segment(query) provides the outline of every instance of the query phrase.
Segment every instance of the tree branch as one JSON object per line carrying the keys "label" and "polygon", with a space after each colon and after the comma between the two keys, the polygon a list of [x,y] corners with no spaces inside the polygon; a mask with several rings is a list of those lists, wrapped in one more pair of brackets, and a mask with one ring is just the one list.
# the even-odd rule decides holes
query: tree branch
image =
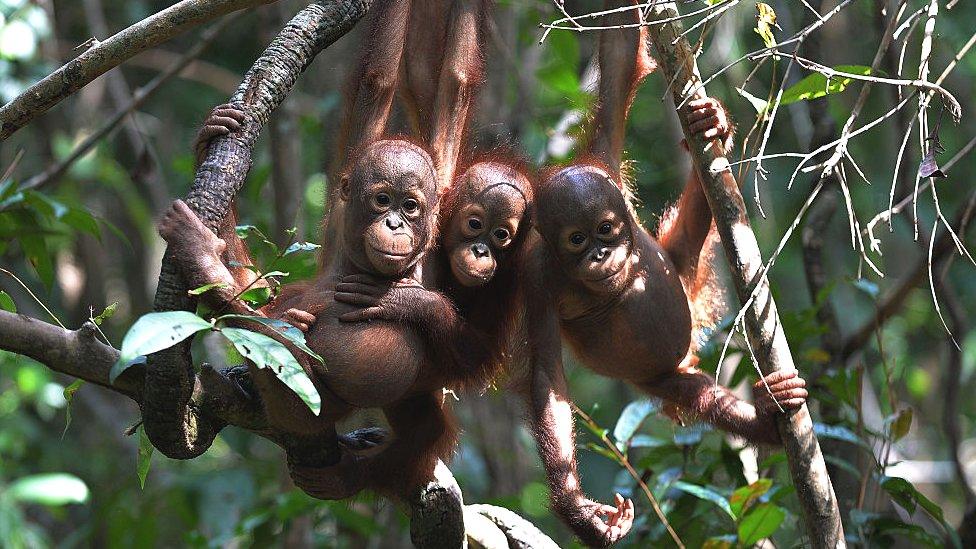
{"label": "tree branch", "polygon": [[[744,318],[747,335],[764,376],[779,370],[797,370],[766,279],[761,274],[763,262],[757,240],[751,228],[743,199],[719,139],[706,143],[690,131],[686,117],[680,116],[683,131],[719,232],[739,298],[746,305]],[[833,549],[846,546],[837,502],[807,407],[803,406],[798,411],[777,417],[777,424],[805,519],[806,530],[812,547]],[[705,96],[695,61],[694,51],[684,36],[676,5],[670,2],[649,4],[650,33],[665,80],[670,83],[676,106],[688,100]]]}
{"label": "tree branch", "polygon": [[231,12],[271,3],[277,0],[184,0],[128,27],[102,42],[97,42],[90,48],[29,88],[0,109],[0,143],[35,118],[48,110],[101,75],[142,51],[156,46],[199,25]]}

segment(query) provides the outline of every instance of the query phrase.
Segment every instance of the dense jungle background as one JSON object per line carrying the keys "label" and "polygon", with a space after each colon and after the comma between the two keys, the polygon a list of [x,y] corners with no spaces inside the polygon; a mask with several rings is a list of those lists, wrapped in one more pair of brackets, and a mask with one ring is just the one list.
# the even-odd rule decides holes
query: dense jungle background
{"label": "dense jungle background", "polygon": [[[943,546],[976,539],[976,441],[976,405],[976,337],[969,314],[976,309],[976,265],[963,249],[976,195],[972,183],[976,58],[971,54],[976,7],[966,2],[860,0],[847,3],[806,41],[799,55],[844,72],[916,80],[926,34],[931,38],[930,81],[952,66],[941,85],[962,104],[962,120],[955,124],[937,94],[931,103],[926,132],[919,136],[915,88],[876,81],[854,127],[884,120],[847,142],[844,183],[828,183],[799,219],[821,170],[800,171],[788,189],[799,155],[768,158],[734,166],[766,259],[791,232],[768,275],[795,358],[812,388],[810,403],[852,544]],[[164,245],[155,230],[155,220],[172,199],[185,195],[194,175],[193,137],[211,108],[225,102],[271,38],[305,3],[284,0],[228,17],[205,51],[144,96],[144,87],[200,42],[205,26],[143,53],[98,79],[0,144],[0,307],[73,328],[95,317],[108,341],[117,347],[136,318],[150,311]],[[139,411],[128,399],[53,372],[30,359],[0,350],[0,547],[279,546],[408,547],[407,518],[389,502],[368,496],[349,502],[318,502],[291,486],[278,448],[241,430],[226,428],[206,455],[184,463],[156,455],[137,426]],[[642,483],[657,497],[676,532],[688,547],[795,546],[803,532],[783,452],[752,448],[706,426],[678,426],[630,387],[577,368],[567,353],[572,396],[585,414],[577,419],[582,476],[587,493],[606,502],[615,491],[634,498],[640,517],[623,547],[666,546],[671,541],[643,494]],[[796,33],[839,2],[726,1],[727,9],[691,33],[693,43],[706,29],[698,62],[704,77],[724,71],[707,85],[710,95],[723,100],[739,125],[734,159],[809,151],[838,137],[864,82],[823,76],[780,55],[729,63]],[[581,123],[593,101],[595,32],[573,32],[540,28],[564,17],[556,3],[540,0],[498,0],[488,33],[486,81],[477,99],[471,137],[478,147],[514,146],[539,165],[571,159]],[[260,261],[276,254],[256,234],[285,247],[294,240],[317,242],[345,78],[360,58],[363,24],[315,59],[260,140],[251,174],[238,200],[241,223],[257,227],[247,240]],[[520,402],[501,379],[484,397],[463,396],[456,405],[465,434],[452,468],[468,502],[494,503],[518,512],[566,547],[576,542],[548,509],[547,488]],[[6,103],[86,47],[170,5],[149,0],[0,0],[0,103]],[[639,90],[627,131],[627,153],[642,220],[651,228],[681,191],[689,166],[665,79],[654,73]],[[741,335],[734,336],[719,379],[745,391],[756,375]],[[738,306],[731,291],[727,319],[702,345],[703,367],[714,373]],[[905,5],[889,51],[870,69],[889,20],[897,5]],[[312,275],[315,250],[290,258],[289,281]],[[923,156],[940,166],[946,178],[922,178],[916,202],[911,199]],[[603,2],[566,0],[570,15],[599,11]],[[96,133],[135,98],[139,101],[104,137]],[[872,224],[893,194],[901,213]],[[683,14],[719,4],[714,1],[679,2]],[[94,134],[95,145],[75,159],[71,155]],[[773,121],[768,107],[785,87]],[[940,9],[930,32],[931,3]]]}

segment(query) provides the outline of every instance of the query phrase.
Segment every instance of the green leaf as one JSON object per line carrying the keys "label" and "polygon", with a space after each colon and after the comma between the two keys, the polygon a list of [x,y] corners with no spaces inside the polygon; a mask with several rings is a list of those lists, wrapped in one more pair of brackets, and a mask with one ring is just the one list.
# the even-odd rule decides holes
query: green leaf
{"label": "green leaf", "polygon": [[97,219],[88,211],[78,208],[70,207],[60,219],[66,224],[79,231],[85,232],[91,235],[97,239],[101,240],[101,229]]}
{"label": "green leaf", "polygon": [[926,530],[919,526],[905,523],[895,518],[889,517],[879,517],[870,522],[876,534],[884,534],[903,537],[912,543],[908,546],[938,548],[944,548],[945,545],[941,539],[928,533]]}
{"label": "green leaf", "polygon": [[48,287],[52,286],[54,282],[54,267],[44,238],[35,234],[23,234],[20,239],[21,245],[27,258],[44,284]]}
{"label": "green leaf", "polygon": [[92,319],[96,325],[100,325],[106,320],[112,317],[117,311],[119,304],[118,302],[114,302],[108,306],[98,315]]}
{"label": "green leaf", "polygon": [[221,282],[215,282],[188,291],[188,294],[192,296],[198,296],[203,294],[213,289],[220,288],[227,288],[231,286],[227,283]]}
{"label": "green leaf", "polygon": [[247,290],[240,295],[240,299],[254,306],[262,306],[268,303],[271,299],[272,295],[270,287],[265,286],[263,287],[254,287]]}
{"label": "green leaf", "polygon": [[110,381],[114,382],[116,378],[140,357],[171,347],[200,331],[210,329],[210,323],[192,313],[185,311],[153,312],[142,316],[136,322],[129,330],[123,339],[120,357],[110,372]]}
{"label": "green leaf", "polygon": [[769,503],[764,503],[758,505],[742,519],[738,527],[739,543],[744,546],[752,546],[762,539],[771,535],[779,528],[786,516],[786,511],[779,506]]}
{"label": "green leaf", "polygon": [[216,319],[217,322],[223,322],[229,319],[235,319],[253,321],[271,328],[284,337],[291,343],[310,356],[320,362],[324,364],[323,358],[308,347],[306,342],[305,335],[301,330],[284,321],[265,317],[246,315],[224,315]]}
{"label": "green leaf", "polygon": [[295,242],[288,247],[282,255],[287,256],[295,253],[306,252],[313,252],[321,247],[320,245],[312,243],[306,242]]}
{"label": "green leaf", "polygon": [[636,434],[629,440],[629,448],[657,448],[667,446],[671,444],[671,441],[665,440],[661,438],[643,434]]}
{"label": "green leaf", "polygon": [[916,489],[913,485],[903,478],[884,476],[879,484],[890,494],[893,500],[910,513],[914,512],[917,505],[922,507],[927,513],[938,521],[944,523],[944,517],[942,509],[923,494]]}
{"label": "green leaf", "polygon": [[657,411],[658,407],[657,404],[647,399],[642,399],[628,404],[621,413],[618,419],[613,432],[613,436],[619,449],[622,451],[627,447],[627,443],[634,435],[636,431],[649,415]]}
{"label": "green leaf", "polygon": [[75,381],[65,388],[63,392],[63,396],[66,402],[65,411],[66,412],[65,425],[61,438],[63,439],[72,421],[71,410],[72,401],[75,393],[85,382],[79,379]]}
{"label": "green leaf", "polygon": [[145,432],[144,425],[141,425],[138,430],[139,436],[139,444],[137,456],[137,475],[139,479],[141,489],[144,489],[147,477],[150,469],[152,457],[154,452],[154,448]]}
{"label": "green leaf", "polygon": [[279,270],[275,270],[263,274],[259,277],[262,279],[266,279],[270,277],[285,277],[289,276],[289,273],[280,271]]}
{"label": "green leaf", "polygon": [[9,312],[14,313],[18,312],[17,311],[16,305],[10,295],[0,289],[0,309]]}
{"label": "green leaf", "polygon": [[740,517],[762,496],[768,492],[772,485],[772,480],[763,478],[752,483],[747,486],[741,487],[735,490],[729,499],[731,509],[735,517]]}
{"label": "green leaf", "polygon": [[723,495],[711,488],[696,485],[681,481],[675,481],[671,486],[677,489],[699,498],[713,503],[725,512],[734,521],[736,517],[729,503]]}
{"label": "green leaf", "polygon": [[911,427],[913,416],[913,410],[910,406],[900,410],[895,414],[886,420],[889,426],[889,432],[893,441],[897,442],[909,433]]}
{"label": "green leaf", "polygon": [[6,493],[15,500],[24,503],[54,506],[60,506],[73,503],[80,504],[87,502],[89,498],[89,490],[85,483],[76,476],[64,473],[51,473],[28,476],[17,480],[9,485]]}
{"label": "green leaf", "polygon": [[236,328],[222,328],[221,332],[235,347],[241,355],[252,361],[259,367],[271,368],[282,381],[297,394],[317,416],[321,410],[321,400],[317,390],[302,367],[288,349],[281,343],[265,335],[247,330]]}
{"label": "green leaf", "polygon": [[[853,79],[849,77],[835,76],[829,79],[821,73],[815,71],[784,91],[779,103],[781,106],[803,100],[812,100],[831,94],[843,92]],[[833,69],[840,72],[861,75],[871,75],[871,67],[859,65],[838,65]]]}
{"label": "green leaf", "polygon": [[881,484],[882,488],[888,493],[897,504],[910,513],[914,513],[917,505],[913,496],[915,489],[907,480],[897,477],[886,477],[882,477]]}

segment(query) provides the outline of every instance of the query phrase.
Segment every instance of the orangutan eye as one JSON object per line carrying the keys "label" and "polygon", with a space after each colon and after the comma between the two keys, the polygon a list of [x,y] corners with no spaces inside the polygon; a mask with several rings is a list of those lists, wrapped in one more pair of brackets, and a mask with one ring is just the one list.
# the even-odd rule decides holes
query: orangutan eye
{"label": "orangutan eye", "polygon": [[419,210],[420,205],[418,201],[412,198],[408,198],[403,201],[402,207],[405,212],[410,213],[414,213]]}
{"label": "orangutan eye", "polygon": [[468,220],[468,225],[470,229],[474,231],[479,231],[483,229],[483,225],[480,219],[473,217]]}
{"label": "orangutan eye", "polygon": [[605,223],[601,224],[598,230],[600,235],[608,235],[611,233],[612,227],[610,223],[608,222],[603,222]]}
{"label": "orangutan eye", "polygon": [[385,207],[390,205],[392,201],[391,197],[388,193],[383,192],[375,194],[374,200],[377,205]]}
{"label": "orangutan eye", "polygon": [[508,230],[504,228],[497,228],[493,233],[494,237],[500,241],[504,241],[506,240],[511,236]]}
{"label": "orangutan eye", "polygon": [[586,240],[585,235],[579,232],[576,232],[571,235],[569,240],[572,245],[578,247],[584,244]]}

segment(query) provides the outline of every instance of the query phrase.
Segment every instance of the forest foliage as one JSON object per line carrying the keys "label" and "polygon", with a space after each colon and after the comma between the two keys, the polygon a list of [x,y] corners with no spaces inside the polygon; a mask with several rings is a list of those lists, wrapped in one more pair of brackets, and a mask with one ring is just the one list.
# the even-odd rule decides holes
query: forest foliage
{"label": "forest foliage", "polygon": [[[874,546],[896,539],[923,546],[961,545],[976,533],[975,496],[968,479],[976,473],[975,409],[965,396],[976,385],[976,336],[967,314],[976,309],[976,279],[966,231],[976,196],[966,177],[976,166],[972,149],[976,56],[955,56],[972,45],[976,8],[963,2],[943,2],[931,42],[931,80],[952,65],[942,85],[963,107],[956,124],[949,99],[934,93],[924,134],[917,125],[918,88],[883,82],[918,77],[929,2],[855,1],[809,38],[816,52],[800,51],[835,76],[793,63],[786,55],[759,56],[729,67],[731,61],[775,45],[815,20],[806,2],[681,2],[683,12],[729,4],[720,17],[705,25],[699,64],[711,95],[723,99],[739,125],[735,160],[751,159],[762,149],[769,158],[734,165],[765,257],[776,259],[768,275],[794,356],[811,385],[811,405],[851,542]],[[0,308],[73,328],[92,320],[104,341],[123,351],[113,375],[178,338],[194,337],[198,355],[286,365],[280,374],[314,411],[318,398],[287,349],[269,338],[185,313],[150,313],[163,246],[153,222],[174,197],[183,196],[194,176],[193,136],[211,107],[223,103],[278,28],[304,3],[284,1],[247,12],[222,29],[212,46],[55,178],[37,177],[65,160],[139,89],[198,41],[197,31],[150,50],[96,81],[0,144]],[[138,410],[119,396],[65,377],[25,357],[0,350],[0,547],[279,544],[386,547],[406,541],[406,519],[382,499],[364,496],[351,502],[319,502],[292,488],[277,447],[238,429],[226,429],[205,456],[184,463],[157,456],[138,425]],[[765,540],[791,547],[804,531],[782,451],[751,448],[705,425],[679,425],[631,388],[574,366],[568,354],[570,388],[577,405],[581,471],[587,492],[605,501],[617,491],[636,502],[641,515],[623,547],[657,546],[671,539],[649,501],[655,500],[686,547],[748,547]],[[260,140],[250,175],[238,198],[242,236],[256,257],[261,277],[285,283],[312,277],[345,76],[359,59],[360,28],[317,58],[278,114],[279,136]],[[541,0],[498,0],[490,35],[487,80],[478,98],[472,136],[480,148],[514,145],[539,165],[570,160],[584,114],[593,104],[591,65],[597,34],[539,28],[563,17],[554,3]],[[572,538],[548,509],[547,487],[517,400],[501,380],[482,398],[464,396],[457,405],[466,434],[452,468],[468,501],[499,504],[526,516],[563,546]],[[106,29],[119,30],[167,6],[167,2],[100,0],[77,2],[0,0],[0,102],[6,103],[76,54],[75,47]],[[688,167],[664,79],[655,74],[639,89],[628,128],[627,157],[642,220],[651,228],[679,194]],[[755,375],[748,347],[736,328],[737,304],[731,303],[723,323],[701,337],[702,366],[730,387],[747,387]],[[851,138],[843,153],[845,184],[816,188],[822,165],[805,159],[827,121],[840,130],[857,107],[859,128],[877,119],[880,123]],[[893,6],[907,5],[893,45],[876,70],[873,61]],[[299,206],[296,219],[285,221],[275,212],[273,187],[288,183]],[[301,152],[291,174],[275,167],[290,148]],[[599,11],[600,1],[565,2],[567,12]],[[897,189],[899,199],[919,196],[880,222]],[[879,78],[862,108],[856,106],[864,78]],[[271,296],[257,287],[246,298],[260,304]],[[820,14],[839,4],[823,1]]]}

